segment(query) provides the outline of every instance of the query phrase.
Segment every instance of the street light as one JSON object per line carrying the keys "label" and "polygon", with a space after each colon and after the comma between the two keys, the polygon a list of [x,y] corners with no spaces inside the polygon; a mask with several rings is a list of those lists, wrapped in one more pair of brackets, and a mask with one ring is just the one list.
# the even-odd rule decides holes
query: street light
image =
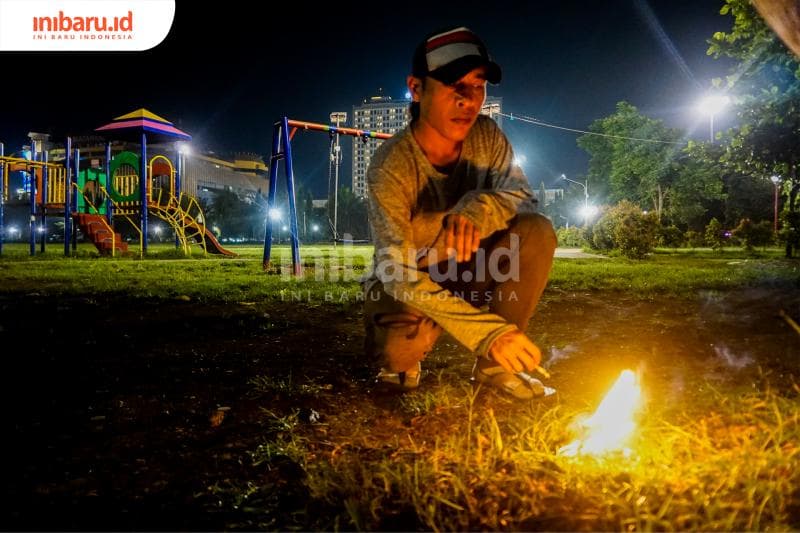
{"label": "street light", "polygon": [[701,100],[698,106],[698,109],[701,113],[709,116],[710,130],[710,140],[711,144],[714,144],[714,116],[724,109],[730,102],[730,98],[725,95],[709,95]]}
{"label": "street light", "polygon": [[[332,151],[330,155],[331,162],[334,166],[334,173],[335,177],[334,181],[333,202],[334,207],[333,212],[334,247],[338,236],[338,193],[339,169],[342,159],[340,144],[340,136],[337,130],[335,141],[331,147]],[[347,112],[332,112],[330,115],[330,121],[335,124],[338,131],[340,124],[347,122]]]}
{"label": "street light", "polygon": [[781,177],[777,175],[772,175],[770,179],[774,185],[774,232],[777,233],[778,231],[778,211],[779,189],[779,184],[781,181]]}
{"label": "street light", "polygon": [[588,225],[588,220],[591,215],[594,214],[594,209],[589,207],[588,182],[588,178],[582,183],[568,178],[562,173],[560,178],[566,181],[580,185],[584,188],[584,206],[581,211],[584,218],[584,225]]}
{"label": "street light", "polygon": [[[280,209],[272,207],[268,211],[268,215],[272,225],[276,222],[282,221],[282,213]],[[277,242],[280,243],[281,239],[280,231],[278,234]],[[273,238],[274,240],[274,235]]]}

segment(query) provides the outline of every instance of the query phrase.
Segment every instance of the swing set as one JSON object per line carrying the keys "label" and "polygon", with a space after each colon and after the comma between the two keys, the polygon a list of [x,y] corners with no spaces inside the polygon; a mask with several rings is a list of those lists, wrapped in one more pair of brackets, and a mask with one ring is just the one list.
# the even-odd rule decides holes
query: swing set
{"label": "swing set", "polygon": [[[270,158],[269,171],[268,213],[274,212],[277,187],[278,163],[284,161],[285,174],[289,205],[289,209],[293,275],[298,276],[302,274],[302,270],[299,247],[297,215],[296,210],[294,178],[292,158],[291,140],[299,129],[317,131],[328,132],[331,137],[343,135],[358,137],[365,141],[369,139],[389,139],[392,134],[293,120],[284,117],[273,125],[272,149]],[[262,266],[264,270],[269,270],[272,241],[273,223],[272,217],[267,216]]]}

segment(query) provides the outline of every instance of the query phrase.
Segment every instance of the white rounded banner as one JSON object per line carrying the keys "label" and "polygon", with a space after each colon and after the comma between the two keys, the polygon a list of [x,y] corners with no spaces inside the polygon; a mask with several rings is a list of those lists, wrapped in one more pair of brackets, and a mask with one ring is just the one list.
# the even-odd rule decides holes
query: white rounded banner
{"label": "white rounded banner", "polygon": [[171,28],[175,12],[175,0],[0,0],[0,51],[143,51],[154,47],[165,39]]}

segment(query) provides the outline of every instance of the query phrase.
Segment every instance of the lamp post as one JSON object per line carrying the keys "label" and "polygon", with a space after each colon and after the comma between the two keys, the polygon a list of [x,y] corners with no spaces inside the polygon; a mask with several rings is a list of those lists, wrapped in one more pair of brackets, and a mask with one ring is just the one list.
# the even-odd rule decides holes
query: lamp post
{"label": "lamp post", "polygon": [[[332,147],[333,151],[331,155],[331,159],[334,165],[334,173],[335,177],[334,181],[333,200],[334,207],[333,212],[334,247],[338,237],[338,194],[339,168],[341,163],[342,157],[340,145],[340,137],[337,131],[335,143]],[[332,112],[330,115],[330,121],[335,124],[338,131],[341,124],[347,121],[347,112]]]}
{"label": "lamp post", "polygon": [[583,210],[584,218],[584,225],[588,225],[588,219],[591,213],[589,205],[588,184],[588,177],[583,183],[567,178],[562,172],[561,178],[566,181],[577,184],[584,188],[584,206]]}
{"label": "lamp post", "polygon": [[772,175],[770,179],[774,186],[774,232],[777,233],[778,231],[778,211],[779,189],[779,184],[781,180],[780,176],[776,175]]}
{"label": "lamp post", "polygon": [[702,99],[698,105],[698,109],[701,113],[709,116],[710,134],[710,143],[714,144],[715,139],[714,134],[714,117],[730,103],[730,97],[723,95],[711,95]]}

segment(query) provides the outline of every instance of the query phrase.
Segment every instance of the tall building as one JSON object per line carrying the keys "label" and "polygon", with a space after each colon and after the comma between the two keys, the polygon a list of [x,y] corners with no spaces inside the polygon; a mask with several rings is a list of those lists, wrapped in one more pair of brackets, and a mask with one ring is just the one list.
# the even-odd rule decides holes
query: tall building
{"label": "tall building", "polygon": [[[353,107],[353,128],[393,134],[401,130],[408,124],[410,118],[409,111],[410,99],[394,100],[388,96],[374,96],[364,100],[361,105]],[[362,197],[368,194],[366,179],[366,175],[372,156],[377,148],[383,141],[379,139],[371,139],[363,140],[353,136],[352,183],[352,190],[356,196]],[[480,113],[490,116],[502,127],[501,117],[497,113],[502,112],[502,98],[488,96]]]}
{"label": "tall building", "polygon": [[[393,134],[403,129],[409,121],[408,109],[410,101],[405,99],[399,100],[394,100],[389,96],[374,96],[364,100],[361,106],[353,106],[353,127],[357,129],[374,131]],[[381,139],[370,139],[364,140],[353,136],[353,154],[352,165],[353,169],[352,182],[352,190],[356,196],[362,197],[367,195],[366,172],[375,151],[382,141]]]}

